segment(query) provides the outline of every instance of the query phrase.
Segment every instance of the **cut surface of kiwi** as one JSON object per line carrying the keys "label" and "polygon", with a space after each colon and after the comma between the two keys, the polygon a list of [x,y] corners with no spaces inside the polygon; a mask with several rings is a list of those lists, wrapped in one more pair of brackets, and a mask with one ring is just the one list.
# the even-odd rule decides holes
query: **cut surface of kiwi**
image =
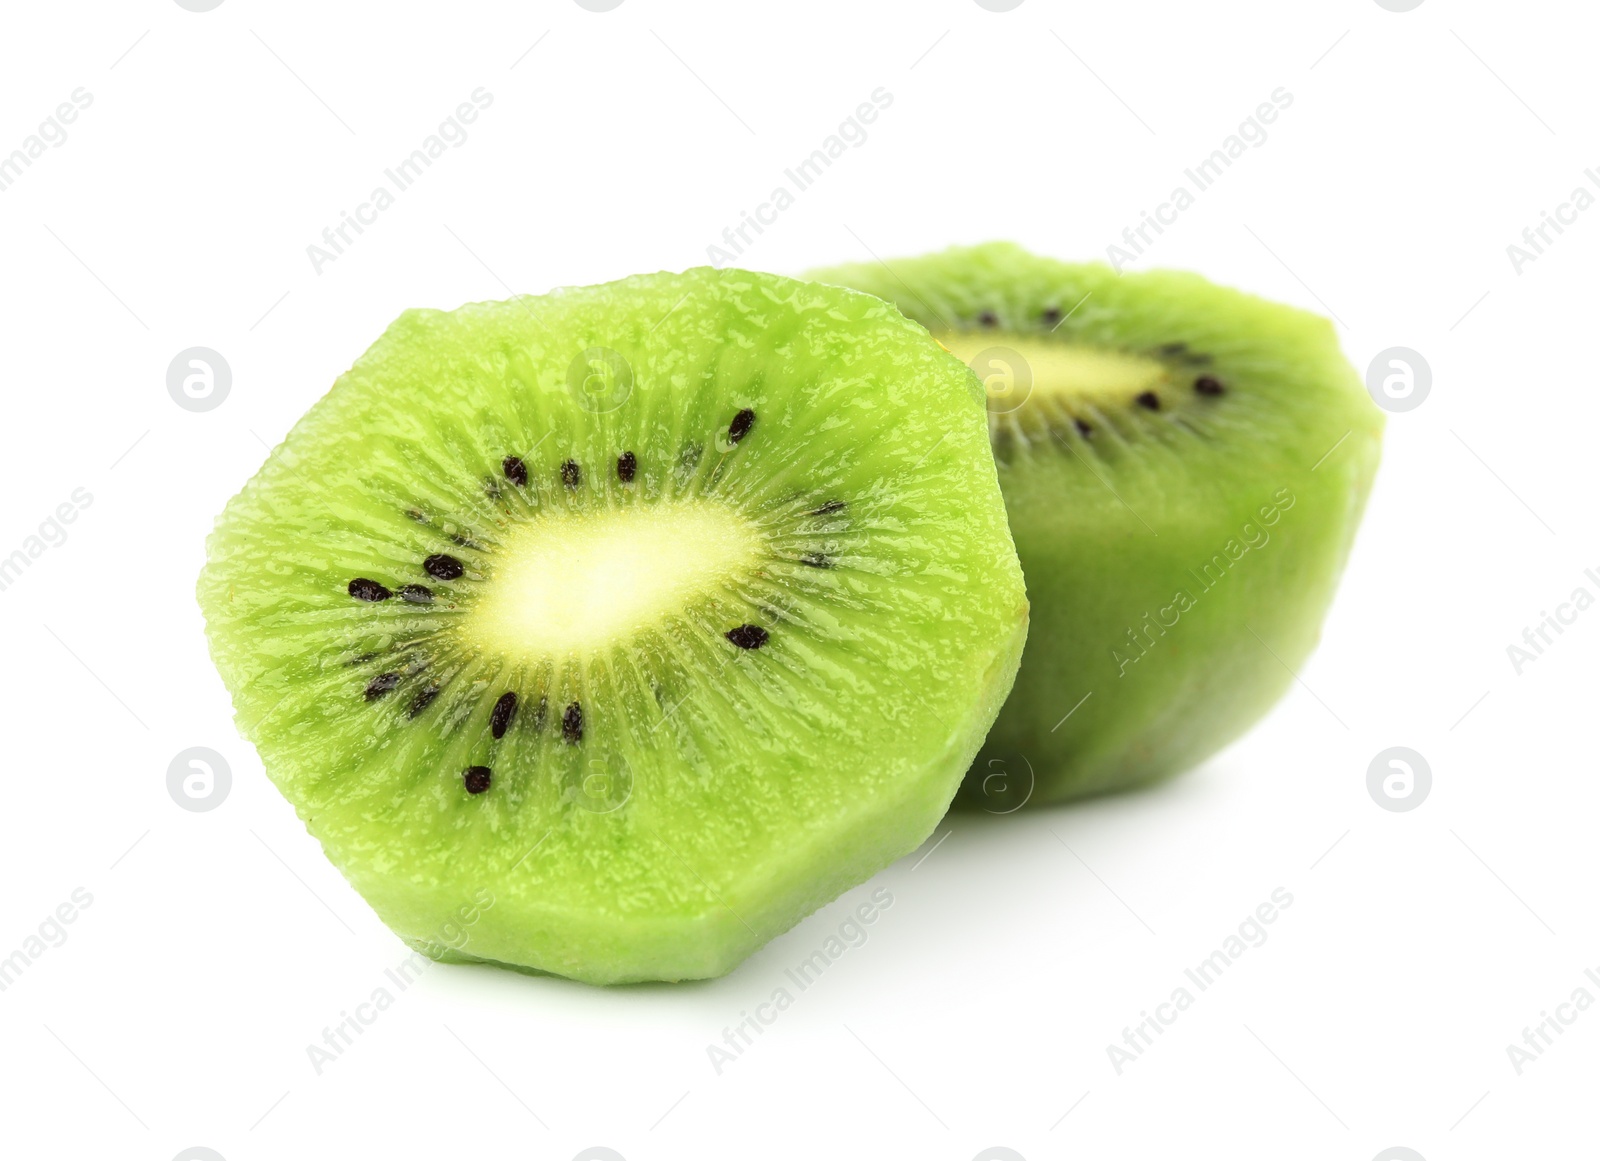
{"label": "cut surface of kiwi", "polygon": [[1120,789],[1190,768],[1240,734],[1280,696],[1314,646],[1357,527],[1378,462],[1382,421],[1326,320],[1177,272],[1118,274],[1105,265],[1053,262],[1003,242],[911,259],[819,270],[809,277],[877,293],[923,324],[986,383],[991,434],[1014,536],[1033,603],[1028,644],[1014,691],[967,779],[961,799],[997,811]]}
{"label": "cut surface of kiwi", "polygon": [[335,863],[384,920],[412,945],[440,959],[488,961],[600,983],[719,976],[775,934],[923,842],[941,817],[1013,681],[1028,610],[988,444],[981,388],[967,369],[892,307],[867,294],[744,272],[703,269],[401,317],[302,419],[218,520],[198,587],[214,658],[267,771]]}

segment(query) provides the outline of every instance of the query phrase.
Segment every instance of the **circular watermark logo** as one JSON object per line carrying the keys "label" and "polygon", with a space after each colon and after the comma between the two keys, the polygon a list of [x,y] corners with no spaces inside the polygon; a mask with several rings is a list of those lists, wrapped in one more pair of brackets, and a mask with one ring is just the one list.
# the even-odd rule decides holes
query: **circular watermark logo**
{"label": "circular watermark logo", "polygon": [[224,0],[175,0],[176,5],[187,11],[201,13],[208,12],[220,7]]}
{"label": "circular watermark logo", "polygon": [[1023,0],[974,0],[980,8],[993,12],[1005,12],[1014,10],[1020,6]]}
{"label": "circular watermark logo", "polygon": [[167,788],[174,802],[185,810],[196,812],[208,812],[220,806],[227,797],[231,788],[231,771],[227,762],[218,752],[205,747],[192,747],[182,751],[172,759],[167,772]]}
{"label": "circular watermark logo", "polygon": [[1370,395],[1381,408],[1391,412],[1405,412],[1418,408],[1426,398],[1431,388],[1431,368],[1421,354],[1407,347],[1395,346],[1379,352],[1370,363],[1366,375],[1366,385]]}
{"label": "circular watermark logo", "polygon": [[[226,1161],[222,1154],[215,1150],[205,1147],[192,1147],[182,1151],[174,1157],[172,1161]],[[215,8],[215,3],[210,6]]]}
{"label": "circular watermark logo", "polygon": [[1431,768],[1421,754],[1409,748],[1396,746],[1383,750],[1372,759],[1367,772],[1367,786],[1370,796],[1380,807],[1393,812],[1407,812],[1423,804],[1431,789]]}
{"label": "circular watermark logo", "polygon": [[630,397],[634,379],[631,365],[623,355],[608,347],[593,347],[585,350],[575,357],[569,366],[567,376],[568,386],[579,406],[592,413],[607,413],[620,407]]}
{"label": "circular watermark logo", "polygon": [[191,347],[178,353],[169,364],[166,377],[169,394],[180,407],[192,412],[205,412],[216,408],[225,400],[231,388],[231,369],[225,358],[214,350],[204,347]]}
{"label": "circular watermark logo", "polygon": [[[1408,12],[1420,7],[1424,0],[1374,0],[1380,8],[1393,12]],[[1401,1151],[1409,1154],[1411,1151]]]}
{"label": "circular watermark logo", "polygon": [[579,7],[592,12],[606,12],[614,10],[620,6],[623,0],[574,0]]}
{"label": "circular watermark logo", "polygon": [[1030,365],[1022,355],[1013,349],[1005,346],[991,346],[977,353],[968,364],[984,386],[987,410],[992,415],[1002,415],[1016,411],[1026,403],[1032,391],[1033,377]]}
{"label": "circular watermark logo", "polygon": [[626,1161],[623,1155],[616,1150],[606,1147],[597,1147],[586,1148],[576,1154],[572,1161]]}
{"label": "circular watermark logo", "polygon": [[633,788],[633,778],[630,765],[620,755],[609,758],[590,758],[581,766],[581,778],[574,796],[578,805],[591,813],[606,814],[618,810],[629,801]]}
{"label": "circular watermark logo", "polygon": [[[1382,1151],[1376,1155],[1373,1161],[1426,1161],[1422,1154],[1415,1150],[1405,1147],[1392,1147]],[[1416,7],[1414,3],[1409,7]]]}
{"label": "circular watermark logo", "polygon": [[1017,1150],[1006,1147],[994,1146],[985,1149],[976,1154],[972,1161],[1026,1161],[1025,1157]]}
{"label": "circular watermark logo", "polygon": [[1031,797],[1036,781],[1033,769],[1025,755],[1018,755],[1013,758],[991,758],[975,769],[979,777],[970,796],[985,811],[994,814],[1009,814],[1023,807]]}

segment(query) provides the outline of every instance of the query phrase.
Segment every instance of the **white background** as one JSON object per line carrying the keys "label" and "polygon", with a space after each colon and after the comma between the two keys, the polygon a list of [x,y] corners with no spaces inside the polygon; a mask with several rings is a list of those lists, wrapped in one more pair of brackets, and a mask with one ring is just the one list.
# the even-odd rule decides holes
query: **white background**
{"label": "white background", "polygon": [[[603,14],[563,1],[446,4],[229,1],[201,15],[164,0],[9,6],[0,33],[0,154],[15,148],[79,86],[94,103],[0,198],[0,318],[5,339],[2,557],[82,487],[93,502],[1,597],[8,803],[0,819],[0,958],[12,953],[79,887],[94,901],[0,996],[0,1151],[9,1156],[170,1159],[198,1144],[227,1158],[572,1157],[597,1144],[640,1159],[849,1156],[970,1159],[996,1145],[1026,1156],[1371,1158],[1398,1144],[1429,1159],[1572,1156],[1593,1134],[1600,1010],[1589,1010],[1518,1076],[1505,1049],[1598,971],[1595,710],[1600,611],[1587,611],[1518,676],[1506,649],[1596,572],[1594,280],[1600,213],[1585,213],[1519,274],[1505,249],[1600,166],[1588,6],[1431,0],[1404,14],[1364,1],[1022,5],[998,14],[967,0],[787,5],[629,0]],[[1003,237],[1067,259],[1098,257],[1280,85],[1294,105],[1135,265],[1173,265],[1337,316],[1352,363],[1401,344],[1426,357],[1434,385],[1422,407],[1390,418],[1383,470],[1322,645],[1273,714],[1234,747],[1161,789],[1089,805],[946,820],[928,846],[774,942],[723,981],[607,991],[488,969],[433,967],[319,1076],[305,1049],[378,987],[405,952],[321,855],[235,731],[192,596],[210,521],[296,419],[398,312],[691,265],[880,85],[894,105],[740,260],[777,272]],[[480,85],[494,97],[470,134],[320,274],[305,250]],[[1279,886],[1295,901],[1252,949],[1119,1076],[1106,1051]],[[894,905],[719,1076],[706,1053],[876,886]],[[1408,814],[1380,810],[1365,788],[1372,756],[1395,744],[1419,750],[1434,771],[1430,797]],[[233,769],[232,793],[208,814],[179,810],[165,787],[169,762],[190,746],[215,748]],[[166,393],[168,362],[195,344],[224,354],[234,385],[216,410],[191,414]]]}

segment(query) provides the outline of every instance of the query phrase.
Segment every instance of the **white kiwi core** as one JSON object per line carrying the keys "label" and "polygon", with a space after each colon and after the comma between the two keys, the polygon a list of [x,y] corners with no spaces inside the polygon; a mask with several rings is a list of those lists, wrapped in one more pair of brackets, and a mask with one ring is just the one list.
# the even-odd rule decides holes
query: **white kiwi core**
{"label": "white kiwi core", "polygon": [[754,566],[765,553],[757,526],[723,503],[697,499],[583,512],[545,512],[511,530],[497,549],[494,572],[469,617],[466,631],[485,649],[508,657],[529,660],[597,652],[659,625]]}
{"label": "white kiwi core", "polygon": [[1159,386],[1170,376],[1169,368],[1159,360],[1135,354],[1087,346],[1035,335],[1031,336],[992,332],[939,332],[935,337],[950,351],[969,365],[984,385],[991,411],[1007,412],[1022,406],[1030,398],[1127,398]]}

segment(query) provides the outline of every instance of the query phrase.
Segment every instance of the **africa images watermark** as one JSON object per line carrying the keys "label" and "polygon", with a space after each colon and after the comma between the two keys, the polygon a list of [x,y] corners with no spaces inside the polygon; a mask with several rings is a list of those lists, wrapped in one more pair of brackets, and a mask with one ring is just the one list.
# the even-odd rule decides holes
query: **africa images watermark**
{"label": "africa images watermark", "polygon": [[714,242],[706,247],[707,258],[714,267],[721,268],[733,262],[754,242],[751,231],[759,237],[765,228],[776,223],[780,214],[795,205],[799,194],[808,190],[835,161],[846,153],[848,148],[858,148],[868,140],[867,126],[876,121],[879,115],[894,103],[894,95],[881,86],[872,91],[869,101],[862,102],[815,150],[794,167],[783,170],[787,183],[776,186],[767,200],[757,205],[754,213],[742,211],[739,223],[722,230],[721,245]]}
{"label": "africa images watermark", "polygon": [[94,898],[84,887],[77,887],[70,894],[69,898],[56,907],[18,947],[0,962],[0,992],[4,992],[15,983],[20,976],[50,950],[62,946],[68,939],[67,926],[77,921],[82,911],[93,905]]}
{"label": "africa images watermark", "polygon": [[[1520,677],[1527,665],[1537,661],[1554,642],[1553,633],[1559,638],[1567,628],[1575,624],[1579,616],[1595,604],[1596,598],[1590,589],[1580,584],[1570,595],[1568,600],[1557,605],[1554,614],[1541,609],[1540,619],[1532,628],[1525,627],[1522,636],[1523,646],[1514,643],[1507,646],[1506,652],[1516,675]],[[1600,590],[1600,572],[1592,568],[1585,570],[1584,578]]]}
{"label": "africa images watermark", "polygon": [[777,986],[768,999],[756,1005],[754,1012],[741,1011],[739,1021],[723,1031],[722,1043],[712,1042],[706,1045],[706,1054],[715,1074],[721,1075],[725,1067],[738,1059],[777,1018],[795,1002],[797,995],[809,989],[833,963],[840,959],[848,950],[862,946],[868,939],[867,927],[876,921],[894,902],[892,894],[885,888],[874,889],[868,900],[856,906],[850,917],[842,921],[820,947],[794,967],[785,969],[786,980],[795,986],[792,992],[787,984]]}
{"label": "africa images watermark", "polygon": [[1118,677],[1125,675],[1129,666],[1141,660],[1166,632],[1178,624],[1183,614],[1195,608],[1201,596],[1215,588],[1250,551],[1265,548],[1272,538],[1266,528],[1278,523],[1283,514],[1294,507],[1297,498],[1286,488],[1280,488],[1273,495],[1273,503],[1261,506],[1258,511],[1260,524],[1250,521],[1241,526],[1238,536],[1229,538],[1225,544],[1196,570],[1191,568],[1188,575],[1195,583],[1194,587],[1177,589],[1170,603],[1151,613],[1147,611],[1137,625],[1128,627],[1125,634],[1128,652],[1125,656],[1116,645],[1112,649],[1112,659],[1118,665]]}
{"label": "africa images watermark", "polygon": [[1198,195],[1209,190],[1231,166],[1251,148],[1260,148],[1269,138],[1267,127],[1294,103],[1294,95],[1281,86],[1272,91],[1268,101],[1264,101],[1201,162],[1183,171],[1187,184],[1176,185],[1167,200],[1157,205],[1154,213],[1142,210],[1139,224],[1123,229],[1120,243],[1113,242],[1106,247],[1108,261],[1119,273],[1149,248],[1166,227],[1175,225],[1180,214],[1197,204]]}
{"label": "africa images watermark", "polygon": [[1166,1029],[1176,1023],[1180,1015],[1195,1003],[1197,992],[1204,993],[1250,949],[1262,946],[1268,939],[1267,925],[1274,923],[1294,902],[1294,896],[1284,887],[1277,887],[1217,948],[1195,966],[1184,970],[1185,979],[1196,987],[1194,992],[1185,983],[1176,987],[1166,1001],[1156,1005],[1155,1012],[1141,1011],[1140,1020],[1131,1027],[1124,1027],[1121,1044],[1111,1043],[1106,1046],[1107,1059],[1119,1077],[1128,1065],[1137,1061]]}
{"label": "africa images watermark", "polygon": [[[324,1027],[321,1042],[308,1044],[305,1051],[315,1074],[320,1076],[327,1066],[342,1057],[360,1035],[377,1021],[435,960],[422,950],[415,950],[397,965],[384,971],[385,983],[376,986],[366,1000],[355,1005],[355,1011],[341,1010],[340,1020],[331,1027]],[[470,903],[461,905],[428,942],[432,948],[458,950],[467,942],[469,930],[495,902],[493,893],[480,887]]]}
{"label": "africa images watermark", "polygon": [[64,526],[76,521],[80,512],[92,504],[95,497],[85,488],[79,487],[72,492],[68,500],[58,505],[50,516],[38,525],[37,530],[23,539],[19,548],[0,558],[0,591],[9,590],[27,569],[50,548],[59,547],[68,540],[68,532]]}
{"label": "africa images watermark", "polygon": [[[1554,212],[1541,210],[1539,223],[1523,228],[1520,245],[1513,242],[1505,248],[1516,275],[1522,275],[1526,266],[1536,262],[1565,230],[1564,227],[1576,224],[1579,214],[1597,204],[1597,195],[1589,189],[1581,185],[1574,188],[1568,200],[1557,205]],[[1600,173],[1594,168],[1584,169],[1584,176],[1595,188],[1600,189]]]}
{"label": "africa images watermark", "polygon": [[58,148],[68,140],[67,126],[76,121],[79,115],[93,104],[94,96],[86,88],[80,87],[73,90],[68,100],[59,104],[54,111],[41,122],[36,131],[25,138],[20,146],[4,157],[0,157],[0,192],[5,192],[19,180],[23,172],[45,155],[47,148]]}
{"label": "africa images watermark", "polygon": [[[1569,1027],[1576,1023],[1580,1015],[1595,1004],[1595,995],[1588,987],[1581,985],[1574,989],[1566,1001],[1556,1004],[1554,1014],[1546,1010],[1540,1012],[1541,1020],[1531,1028],[1524,1027],[1521,1043],[1508,1043],[1505,1050],[1509,1061],[1516,1075],[1521,1076],[1527,1066],[1540,1058]],[[1600,972],[1592,967],[1583,969],[1586,980],[1600,990]]]}
{"label": "africa images watermark", "polygon": [[481,86],[472,91],[469,101],[463,102],[403,160],[383,171],[388,184],[376,186],[366,201],[359,203],[353,214],[341,209],[339,222],[322,231],[322,244],[310,243],[305,249],[315,272],[320,276],[324,266],[335,262],[364,230],[378,221],[380,214],[395,205],[399,195],[411,188],[432,165],[450,149],[464,145],[469,138],[466,126],[476,121],[481,113],[493,104],[494,95]]}

